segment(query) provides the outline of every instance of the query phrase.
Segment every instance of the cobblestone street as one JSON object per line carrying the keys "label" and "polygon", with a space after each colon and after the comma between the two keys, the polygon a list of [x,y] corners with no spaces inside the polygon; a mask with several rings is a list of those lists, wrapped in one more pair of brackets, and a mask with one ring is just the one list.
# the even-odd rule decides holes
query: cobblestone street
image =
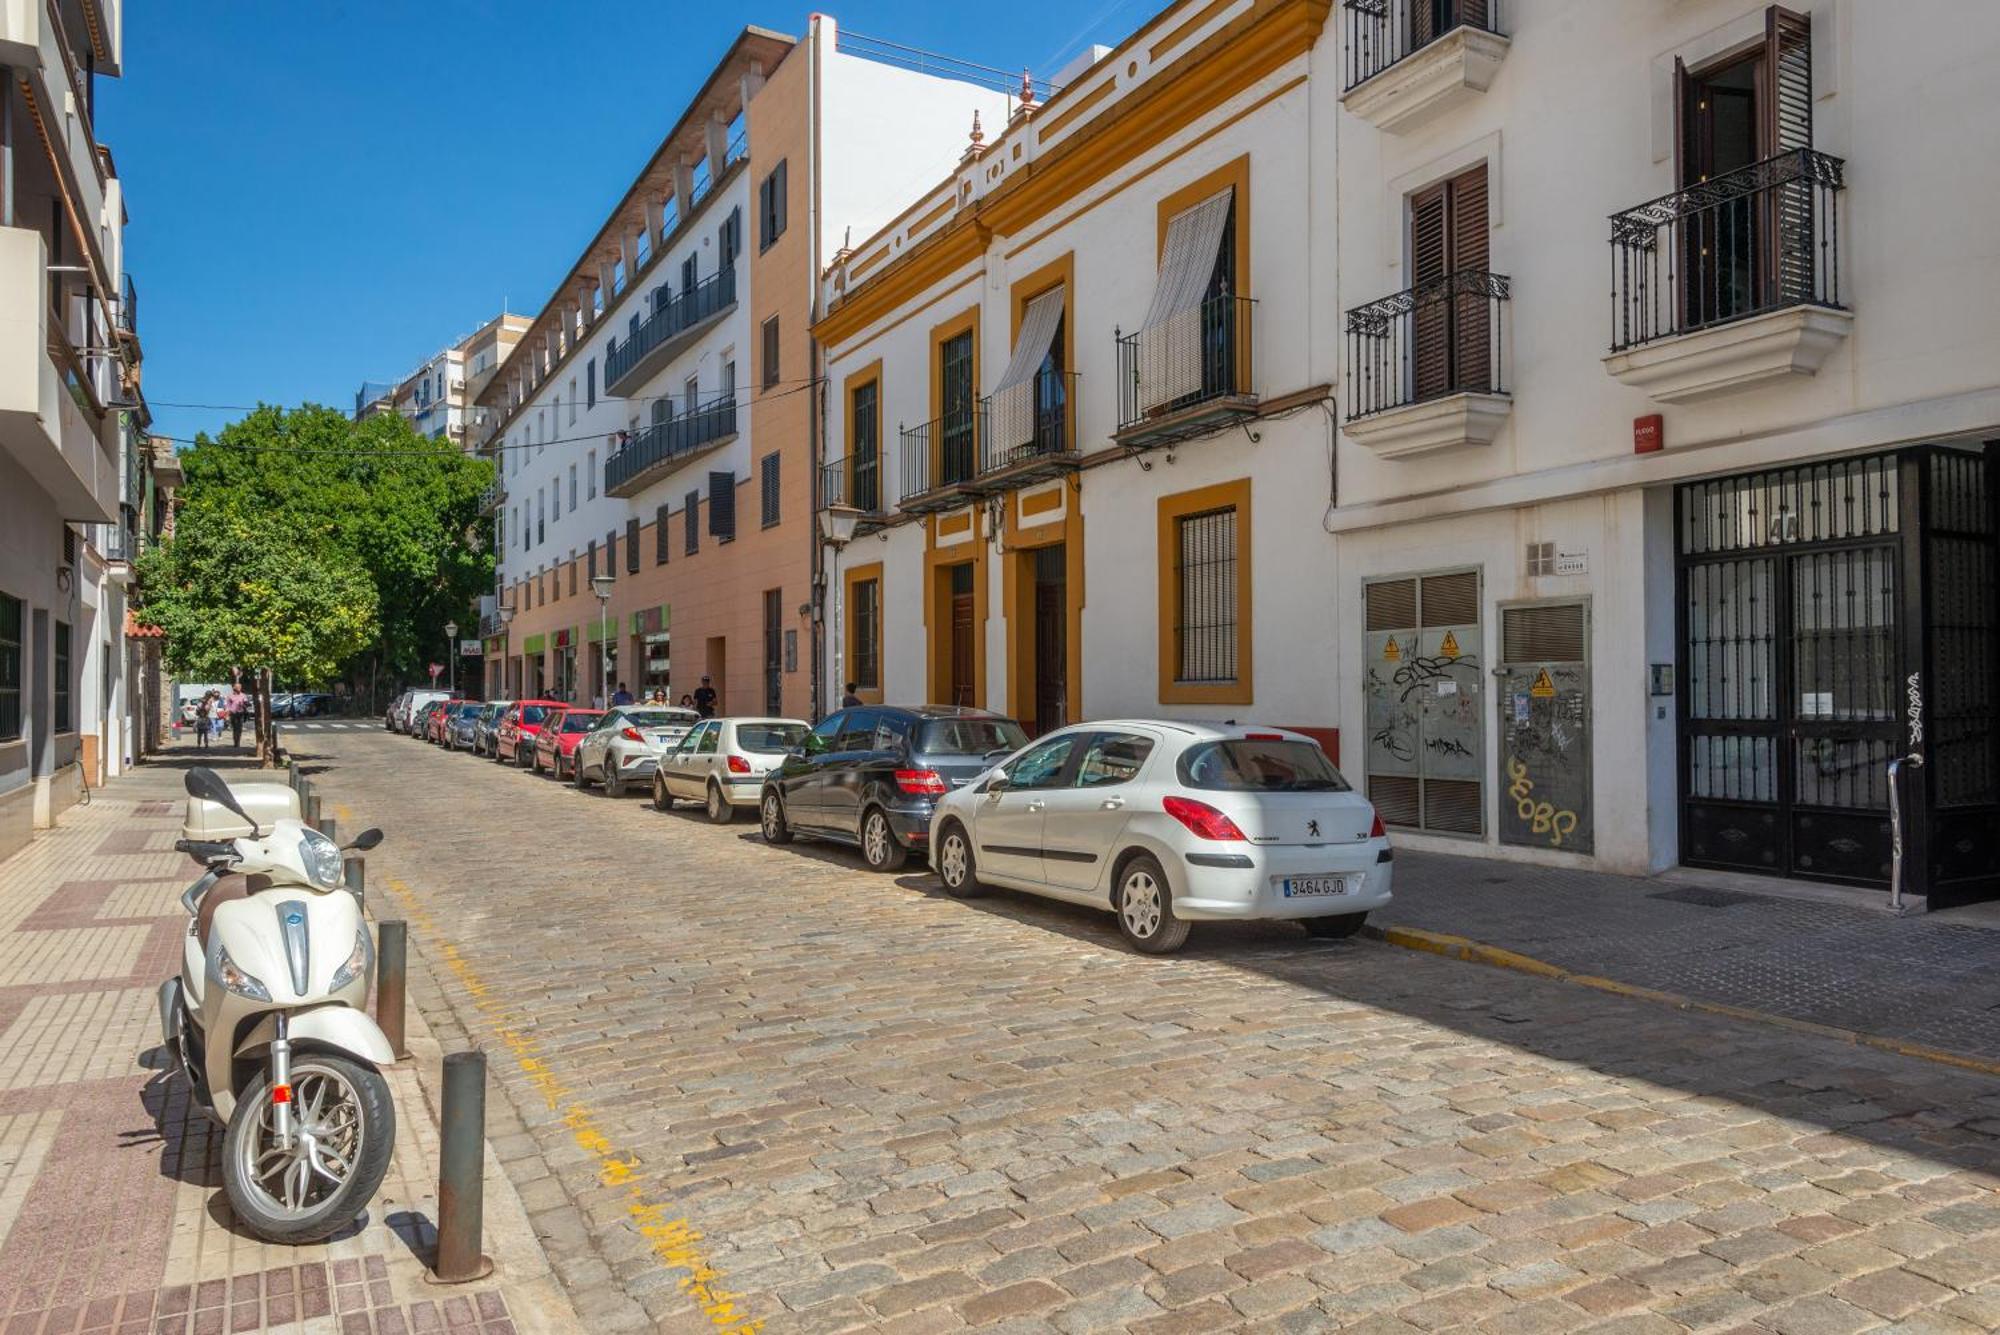
{"label": "cobblestone street", "polygon": [[1206,930],[1175,960],[1130,954],[1107,917],[1008,895],[954,903],[920,870],[877,878],[841,849],[764,847],[749,822],[728,827],[615,801],[374,731],[298,738],[342,819],[389,830],[369,869],[376,912],[406,911],[427,972],[411,984],[444,1045],[467,1038],[491,1050],[500,1087],[488,1131],[587,1327],[833,1329],[1313,1329],[1975,1331],[2000,1325],[2000,1083],[1913,1059],[1363,942],[1319,943],[1281,927]]}

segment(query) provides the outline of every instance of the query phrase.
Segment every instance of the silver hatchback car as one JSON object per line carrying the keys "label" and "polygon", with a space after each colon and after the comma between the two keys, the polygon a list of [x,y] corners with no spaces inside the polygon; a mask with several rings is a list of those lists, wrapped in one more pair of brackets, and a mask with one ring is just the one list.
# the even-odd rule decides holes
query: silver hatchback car
{"label": "silver hatchback car", "polygon": [[1352,790],[1313,739],[1281,730],[1214,724],[1137,720],[1080,724],[1049,733],[938,802],[931,824],[931,862],[950,894],[966,898],[998,885],[1113,911],[1126,940],[1143,953],[1165,954],[1182,946],[1195,920],[1296,919],[1316,937],[1348,937],[1391,898],[1392,854],[1383,824],[1369,801]]}
{"label": "silver hatchback car", "polygon": [[594,728],[579,741],[571,770],[575,787],[583,789],[593,782],[600,782],[606,795],[617,798],[634,787],[649,784],[662,754],[678,743],[700,716],[693,711],[673,706],[635,704],[615,707],[601,717]]}

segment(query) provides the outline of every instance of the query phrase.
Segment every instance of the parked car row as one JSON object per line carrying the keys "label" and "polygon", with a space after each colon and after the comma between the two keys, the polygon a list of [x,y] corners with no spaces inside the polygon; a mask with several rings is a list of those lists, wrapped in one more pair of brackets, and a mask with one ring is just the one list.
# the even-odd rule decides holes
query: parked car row
{"label": "parked car row", "polygon": [[585,708],[553,700],[467,702],[438,691],[387,726],[616,797],[646,786],[660,811],[695,802],[717,823],[755,809],[765,841],[780,846],[802,837],[853,845],[871,869],[895,872],[920,857],[955,898],[1013,889],[1108,911],[1134,949],[1158,955],[1177,950],[1199,921],[1296,920],[1315,937],[1349,937],[1391,899],[1393,853],[1382,821],[1368,800],[1353,790],[1313,738],[1280,729],[1162,720],[1115,720],[1071,725],[1030,740],[1017,721],[991,712],[952,706],[855,706],[813,725],[787,718],[702,718],[687,709],[649,705]]}

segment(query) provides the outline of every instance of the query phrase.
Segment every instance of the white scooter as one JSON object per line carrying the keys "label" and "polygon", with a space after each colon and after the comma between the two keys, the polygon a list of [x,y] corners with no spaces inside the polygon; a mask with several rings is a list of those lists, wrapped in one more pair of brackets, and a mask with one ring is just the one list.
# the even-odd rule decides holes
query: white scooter
{"label": "white scooter", "polygon": [[[335,1232],[366,1208],[386,1173],[395,1141],[395,1111],[389,1086],[377,1067],[395,1060],[387,1039],[366,1010],[375,950],[356,897],[344,888],[342,848],[301,822],[297,795],[285,784],[228,785],[210,768],[194,768],[184,781],[188,798],[179,848],[208,867],[181,899],[189,915],[181,974],[159,989],[163,1041],[205,1112],[226,1126],[222,1167],[227,1196],[239,1222],[262,1239],[286,1243],[312,1242]],[[364,850],[380,843],[381,831],[370,829],[347,847]]]}

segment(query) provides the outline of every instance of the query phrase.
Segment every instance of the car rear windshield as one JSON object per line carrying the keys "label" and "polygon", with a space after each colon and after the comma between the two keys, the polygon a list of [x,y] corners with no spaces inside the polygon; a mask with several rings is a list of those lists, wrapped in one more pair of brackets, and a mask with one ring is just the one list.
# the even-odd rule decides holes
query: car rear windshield
{"label": "car rear windshield", "polygon": [[521,724],[536,725],[541,724],[547,713],[546,707],[530,705],[521,707],[520,720]]}
{"label": "car rear windshield", "polygon": [[1178,766],[1180,781],[1189,787],[1222,791],[1282,792],[1313,791],[1348,791],[1349,785],[1315,743],[1285,739],[1234,739],[1195,744],[1182,754]]}
{"label": "car rear windshield", "polygon": [[635,727],[654,728],[683,724],[692,720],[696,716],[675,711],[661,710],[627,711],[626,720]]}
{"label": "car rear windshield", "polygon": [[942,718],[924,721],[920,730],[916,749],[920,754],[933,755],[982,756],[997,751],[1012,751],[1026,744],[1028,739],[1020,725],[1010,719],[988,718]]}
{"label": "car rear windshield", "polygon": [[764,753],[781,753],[802,743],[808,729],[802,724],[741,723],[736,726],[737,743],[743,750]]}
{"label": "car rear windshield", "polygon": [[597,714],[579,714],[571,713],[564,716],[562,731],[566,733],[583,733],[593,729],[601,715]]}

